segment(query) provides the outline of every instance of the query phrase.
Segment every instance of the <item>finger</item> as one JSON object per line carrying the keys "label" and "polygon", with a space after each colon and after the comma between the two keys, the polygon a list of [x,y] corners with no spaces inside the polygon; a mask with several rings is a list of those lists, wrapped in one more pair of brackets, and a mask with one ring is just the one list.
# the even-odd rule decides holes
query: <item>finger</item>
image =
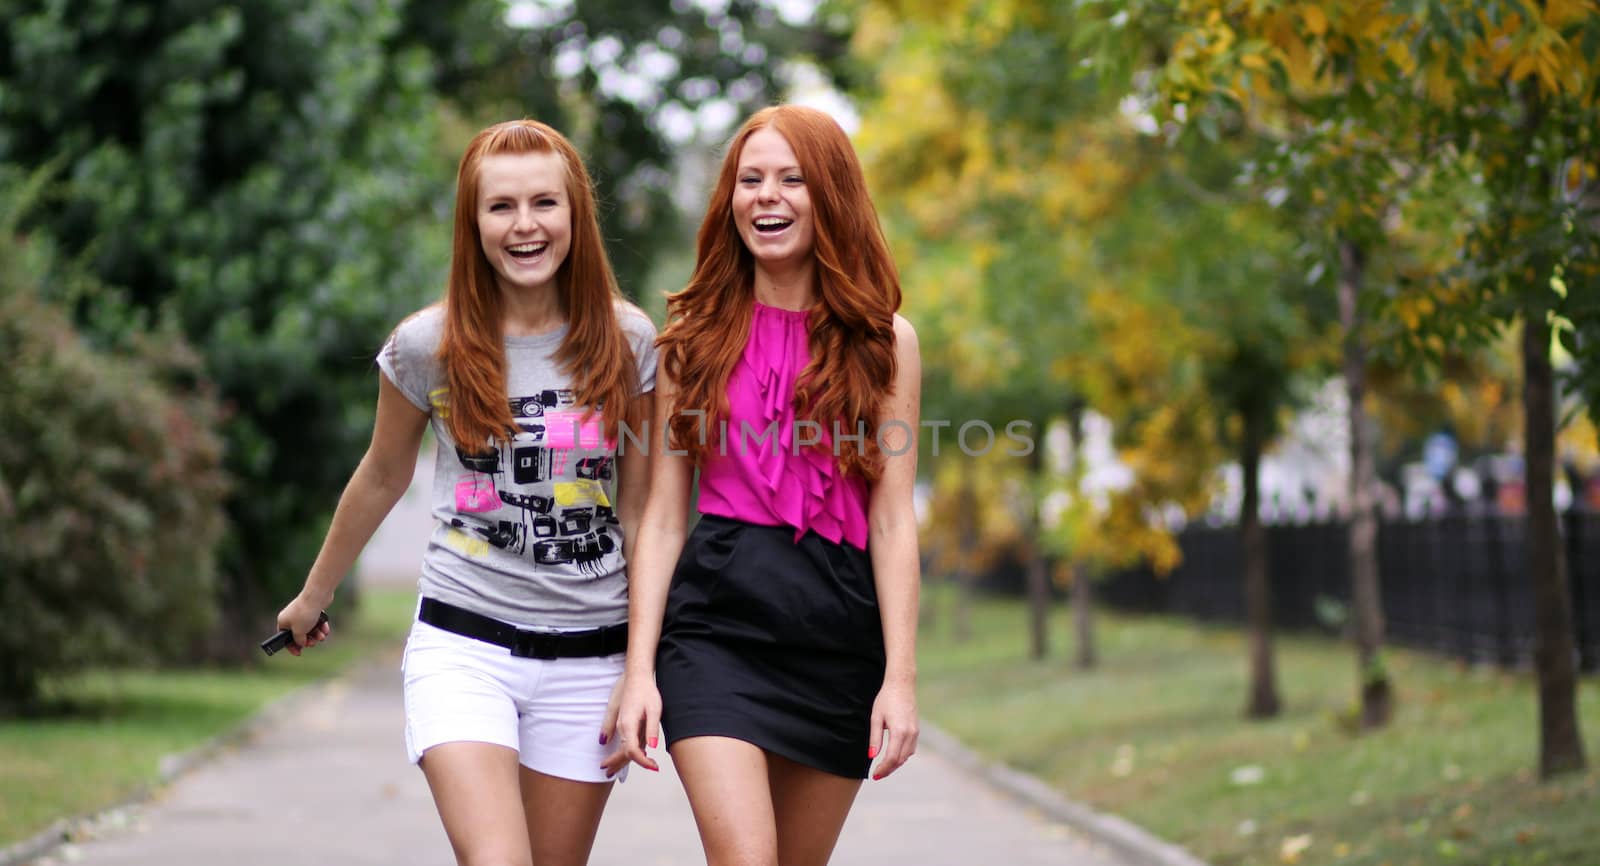
{"label": "finger", "polygon": [[635,739],[631,738],[626,743],[626,755],[627,759],[649,770],[659,771],[659,765],[646,752],[643,745]]}
{"label": "finger", "polygon": [[617,734],[617,723],[619,708],[614,704],[610,704],[607,708],[600,727],[598,744],[605,745]]}
{"label": "finger", "polygon": [[890,736],[894,744],[892,752],[880,766],[877,779],[885,778],[897,770],[907,762],[914,752],[917,732],[914,728],[903,728],[898,731],[892,732]]}
{"label": "finger", "polygon": [[874,754],[879,758],[877,767],[872,774],[873,781],[880,780],[892,772],[893,762],[893,752],[897,743],[893,732],[881,727],[875,728],[881,746]]}
{"label": "finger", "polygon": [[659,740],[659,709],[647,709],[644,720],[644,734],[646,738],[645,743],[649,748],[657,748]]}
{"label": "finger", "polygon": [[602,761],[601,766],[607,778],[615,777],[629,762],[625,751],[618,749],[613,751]]}
{"label": "finger", "polygon": [[884,734],[884,721],[882,713],[875,709],[872,713],[869,728],[869,741],[867,754],[869,761],[878,757],[882,750]]}
{"label": "finger", "polygon": [[651,771],[659,771],[659,764],[645,751],[656,743],[656,724],[653,718],[654,714],[650,709],[646,709],[628,742],[628,756],[630,760]]}

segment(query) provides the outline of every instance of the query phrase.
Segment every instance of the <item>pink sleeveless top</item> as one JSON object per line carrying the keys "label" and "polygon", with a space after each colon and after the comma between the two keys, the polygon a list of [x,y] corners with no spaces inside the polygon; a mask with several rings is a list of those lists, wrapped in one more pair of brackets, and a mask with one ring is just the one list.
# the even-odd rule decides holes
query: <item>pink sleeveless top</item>
{"label": "pink sleeveless top", "polygon": [[[729,415],[719,447],[718,430],[710,432],[707,456],[701,473],[698,505],[700,512],[765,525],[794,527],[796,542],[809,530],[835,543],[846,543],[865,551],[867,544],[867,486],[863,478],[841,476],[834,453],[832,431],[798,423],[792,403],[797,378],[809,361],[807,312],[771,307],[755,302],[749,340],[728,382]],[[797,448],[796,439],[820,443]]]}

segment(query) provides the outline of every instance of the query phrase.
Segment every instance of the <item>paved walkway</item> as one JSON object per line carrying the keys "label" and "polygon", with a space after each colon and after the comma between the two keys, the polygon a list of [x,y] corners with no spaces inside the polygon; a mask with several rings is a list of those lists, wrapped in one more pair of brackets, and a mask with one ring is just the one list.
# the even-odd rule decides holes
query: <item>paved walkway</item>
{"label": "paved walkway", "polygon": [[[273,724],[260,725],[250,740],[186,775],[151,803],[126,810],[87,839],[59,850],[36,865],[75,863],[93,866],[282,866],[286,863],[337,863],[346,866],[453,863],[423,777],[404,758],[399,722],[401,710],[397,656],[297,695],[272,711]],[[866,783],[832,861],[840,866],[936,866],[940,864],[1007,864],[1011,866],[1123,866],[1106,851],[1064,827],[1047,821],[935,755],[924,752],[887,781]],[[690,811],[668,760],[660,775],[635,769],[615,791],[603,821],[592,863],[634,866],[692,866],[703,863]]]}
{"label": "paved walkway", "polygon": [[[345,866],[443,866],[454,862],[421,773],[405,760],[398,652],[336,680],[308,689],[275,706],[244,742],[182,777],[151,802],[115,813],[88,837],[37,861],[36,866],[77,863],[93,866],[283,866],[287,863],[336,863]],[[865,783],[832,860],[838,866],[1127,866],[1106,848],[989,786],[926,747],[887,781]],[[633,866],[693,866],[704,863],[688,805],[665,750],[658,751],[664,767],[659,775],[635,768],[612,795],[591,863]],[[370,582],[410,581],[428,530],[425,493],[432,476],[424,464],[410,492],[381,530],[363,561],[362,578]]]}

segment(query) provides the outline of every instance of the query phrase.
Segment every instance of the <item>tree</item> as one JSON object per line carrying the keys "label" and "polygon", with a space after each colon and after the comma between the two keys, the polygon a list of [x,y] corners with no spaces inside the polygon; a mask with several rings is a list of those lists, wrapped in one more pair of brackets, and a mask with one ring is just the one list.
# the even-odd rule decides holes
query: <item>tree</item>
{"label": "tree", "polygon": [[15,231],[17,207],[30,196],[5,189],[0,207],[0,341],[8,360],[0,371],[0,505],[6,537],[0,548],[0,605],[10,621],[0,633],[0,717],[37,704],[42,678],[90,665],[151,663],[185,657],[214,620],[215,544],[222,531],[226,480],[221,470],[220,409],[192,351],[175,333],[126,332],[116,350],[95,349],[73,330],[67,312],[44,298],[43,281],[70,281],[73,290],[93,298],[100,288],[58,258],[45,238],[19,239]]}
{"label": "tree", "polygon": [[[361,448],[372,398],[369,359],[394,321],[432,294],[442,272],[443,244],[433,222],[447,190],[448,164],[432,149],[430,59],[404,39],[398,2],[134,4],[99,0],[14,4],[0,58],[0,86],[16,96],[0,106],[0,160],[32,166],[60,159],[63,181],[27,226],[48,234],[104,282],[123,290],[123,304],[79,305],[79,317],[105,341],[136,320],[171,320],[200,351],[228,409],[228,471],[238,481],[229,508],[231,527],[224,550],[221,608],[228,619],[218,635],[233,635],[295,588],[319,541],[322,519]],[[234,640],[218,649],[242,655],[249,648]]]}
{"label": "tree", "polygon": [[1600,270],[1585,255],[1596,247],[1593,139],[1600,115],[1594,58],[1600,43],[1600,8],[1585,0],[1414,4],[1371,0],[1355,4],[1218,2],[1169,5],[1192,26],[1168,70],[1175,86],[1243,100],[1263,79],[1248,72],[1275,68],[1301,88],[1326,90],[1325,80],[1347,81],[1345,104],[1368,108],[1405,105],[1417,107],[1411,124],[1368,123],[1389,154],[1402,151],[1401,141],[1420,137],[1440,144],[1423,155],[1431,172],[1450,173],[1452,163],[1468,165],[1475,190],[1459,199],[1466,223],[1457,247],[1461,265],[1411,282],[1375,305],[1389,317],[1425,306],[1430,316],[1411,320],[1397,336],[1420,364],[1436,363],[1448,345],[1490,340],[1501,327],[1516,320],[1522,324],[1526,455],[1529,507],[1528,554],[1537,607],[1541,774],[1548,776],[1586,766],[1577,720],[1570,603],[1551,495],[1555,422],[1550,348],[1553,335],[1567,342],[1579,361],[1574,384],[1592,395],[1600,368],[1583,363],[1595,358],[1593,297],[1600,293]]}
{"label": "tree", "polygon": [[[1198,220],[1177,232],[1166,231],[1173,208],[1193,210],[1194,189],[1174,182],[1176,158],[1121,105],[1129,84],[1117,70],[1065,78],[1057,70],[1093,60],[1078,42],[1080,13],[1062,4],[865,4],[854,50],[877,68],[861,142],[872,178],[891,202],[890,223],[903,245],[909,305],[920,322],[950,318],[946,332],[965,336],[942,359],[938,342],[925,338],[929,370],[948,363],[955,381],[966,380],[1015,417],[1068,418],[1088,405],[1113,417],[1123,454],[1137,454],[1135,480],[1100,503],[1087,490],[1054,490],[1060,483],[1035,473],[1034,498],[1061,492],[1073,503],[1052,540],[1079,578],[1100,565],[1148,557],[1170,568],[1178,553],[1159,511],[1175,506],[1192,513],[1202,501],[1216,439],[1203,394],[1205,383],[1187,349],[1217,347],[1184,319],[1214,302],[1205,279],[1255,279],[1256,264],[1230,272],[1227,259]],[[1043,652],[1041,569],[1033,567],[1034,653]],[[1176,235],[1190,244],[1179,251],[1148,239]],[[959,282],[949,277],[952,257],[964,261]],[[1247,304],[1257,297],[1241,291],[1234,299]],[[923,275],[920,261],[940,262]]]}
{"label": "tree", "polygon": [[[613,208],[605,215],[620,270],[633,289],[676,222],[670,201],[671,147],[656,121],[672,106],[690,114],[707,102],[727,98],[731,109],[768,98],[779,54],[759,41],[758,32],[790,33],[761,3],[738,0],[719,12],[615,1],[558,6],[553,19],[512,30],[502,0],[467,0],[447,6],[404,0],[211,0],[162,5],[109,0],[5,1],[0,69],[0,161],[32,168],[59,160],[63,180],[27,223],[120,293],[77,305],[76,314],[98,340],[110,342],[133,322],[170,320],[198,349],[229,411],[227,469],[236,480],[224,553],[218,652],[242,654],[250,650],[234,636],[297,589],[338,495],[370,432],[374,385],[370,360],[399,317],[440,296],[448,253],[447,215],[460,139],[488,121],[535,112],[583,140]],[[635,63],[656,89],[650,98],[630,102],[616,65]]]}

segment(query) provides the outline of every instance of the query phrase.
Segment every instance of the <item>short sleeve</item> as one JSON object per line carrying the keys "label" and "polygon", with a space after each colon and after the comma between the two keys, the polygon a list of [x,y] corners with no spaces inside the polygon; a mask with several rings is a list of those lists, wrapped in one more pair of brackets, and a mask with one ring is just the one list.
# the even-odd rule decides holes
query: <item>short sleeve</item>
{"label": "short sleeve", "polygon": [[630,306],[620,310],[620,322],[634,355],[639,383],[638,394],[652,393],[656,389],[657,353],[655,342],[657,332],[654,324],[642,311]]}
{"label": "short sleeve", "polygon": [[381,370],[404,396],[420,410],[432,414],[431,393],[440,387],[442,371],[436,356],[440,333],[441,315],[438,307],[430,307],[402,321],[376,356],[376,362]]}

